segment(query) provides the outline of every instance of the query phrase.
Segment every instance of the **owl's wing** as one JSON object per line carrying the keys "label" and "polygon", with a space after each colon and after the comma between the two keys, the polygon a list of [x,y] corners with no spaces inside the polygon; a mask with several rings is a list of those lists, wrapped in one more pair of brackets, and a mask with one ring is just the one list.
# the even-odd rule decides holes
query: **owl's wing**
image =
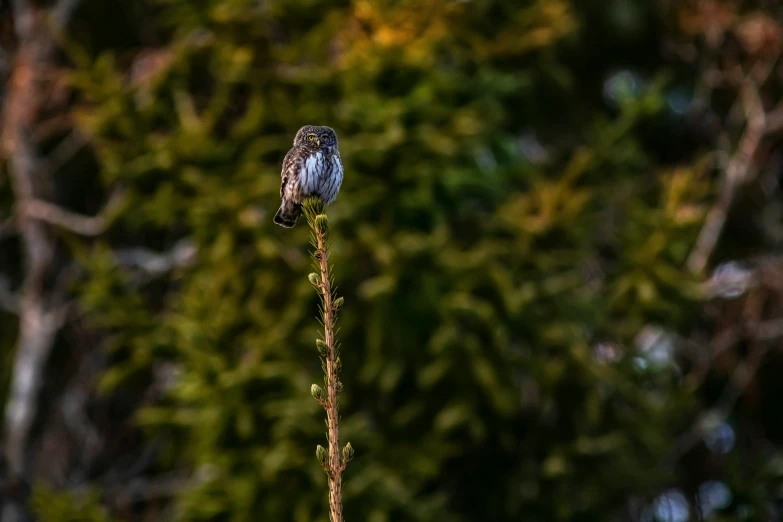
{"label": "owl's wing", "polygon": [[283,164],[281,175],[282,179],[280,193],[280,197],[283,198],[284,196],[286,186],[293,173],[292,170],[294,169],[297,158],[297,156],[295,153],[295,149],[292,148],[286,155],[284,159]]}

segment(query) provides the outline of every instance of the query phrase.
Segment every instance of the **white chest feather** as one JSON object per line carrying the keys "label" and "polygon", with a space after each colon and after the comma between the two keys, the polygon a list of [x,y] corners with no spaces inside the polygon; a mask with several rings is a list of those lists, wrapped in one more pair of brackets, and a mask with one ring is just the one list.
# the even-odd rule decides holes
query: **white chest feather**
{"label": "white chest feather", "polygon": [[327,155],[319,151],[308,155],[300,165],[299,170],[295,177],[299,183],[291,184],[291,195],[296,200],[303,196],[314,194],[320,196],[327,204],[334,200],[339,191],[343,176],[343,168],[338,154],[331,154]]}
{"label": "white chest feather", "polygon": [[300,174],[300,180],[302,192],[305,194],[310,194],[315,192],[320,183],[320,178],[324,169],[323,168],[324,162],[323,153],[319,152],[315,152],[307,157],[303,168]]}

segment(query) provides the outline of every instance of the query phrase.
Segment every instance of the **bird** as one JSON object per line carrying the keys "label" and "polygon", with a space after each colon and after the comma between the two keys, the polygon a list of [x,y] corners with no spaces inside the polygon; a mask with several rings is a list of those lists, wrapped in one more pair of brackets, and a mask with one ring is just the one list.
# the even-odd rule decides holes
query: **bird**
{"label": "bird", "polygon": [[304,125],[296,134],[293,145],[284,158],[281,175],[282,179],[280,192],[281,204],[274,217],[274,223],[286,228],[293,227],[302,212],[301,203],[306,196],[317,196],[327,205],[331,204],[336,198],[342,183],[344,170],[338,148],[337,135],[332,128],[325,126]]}

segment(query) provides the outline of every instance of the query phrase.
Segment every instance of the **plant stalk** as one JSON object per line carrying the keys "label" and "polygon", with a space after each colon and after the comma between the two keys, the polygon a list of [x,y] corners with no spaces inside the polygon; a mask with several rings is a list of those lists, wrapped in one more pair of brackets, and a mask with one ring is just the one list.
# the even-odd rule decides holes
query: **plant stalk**
{"label": "plant stalk", "polygon": [[311,394],[325,410],[327,415],[327,429],[328,449],[318,446],[316,452],[316,456],[327,475],[329,488],[329,509],[331,522],[343,522],[342,499],[342,476],[347,464],[353,457],[354,451],[350,443],[346,444],[341,453],[339,443],[339,418],[338,397],[342,389],[342,384],[339,378],[341,367],[339,348],[335,340],[335,326],[337,312],[342,306],[344,298],[335,298],[329,272],[329,251],[327,239],[328,221],[324,211],[324,203],[318,198],[308,198],[303,203],[303,209],[312,230],[312,243],[315,249],[313,254],[318,272],[310,274],[309,278],[320,294],[322,304],[321,317],[324,328],[324,339],[315,341],[321,358],[326,390],[315,384],[311,385]]}
{"label": "plant stalk", "polygon": [[320,260],[320,286],[324,302],[324,331],[327,348],[326,358],[326,378],[327,394],[325,406],[327,416],[329,451],[328,469],[330,516],[331,522],[343,522],[342,511],[342,494],[341,485],[343,467],[340,461],[337,387],[338,379],[336,368],[337,357],[334,338],[334,312],[331,285],[329,277],[328,256],[324,231],[316,228],[315,232],[317,241],[316,257]]}

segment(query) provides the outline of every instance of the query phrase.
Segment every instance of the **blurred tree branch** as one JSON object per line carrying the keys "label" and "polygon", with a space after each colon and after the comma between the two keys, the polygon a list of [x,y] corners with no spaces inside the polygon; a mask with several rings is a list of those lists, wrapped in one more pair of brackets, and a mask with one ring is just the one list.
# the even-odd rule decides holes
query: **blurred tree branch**
{"label": "blurred tree branch", "polygon": [[[739,189],[754,180],[761,168],[758,164],[766,138],[779,132],[783,126],[783,101],[768,111],[765,107],[764,90],[769,80],[780,67],[780,28],[774,20],[759,13],[741,17],[732,11],[731,6],[710,1],[690,2],[683,10],[697,22],[690,29],[704,35],[704,48],[701,52],[692,44],[670,46],[686,62],[702,61],[696,89],[696,102],[703,107],[710,107],[714,92],[718,89],[734,91],[736,99],[728,112],[727,122],[718,124],[718,153],[727,159],[721,166],[721,184],[717,200],[707,215],[694,247],[685,264],[692,273],[699,274],[703,273],[718,243]],[[739,43],[745,53],[744,61],[733,55],[732,42]]]}
{"label": "blurred tree branch", "polygon": [[[57,253],[57,240],[48,227],[39,217],[48,213],[42,211],[55,196],[49,162],[40,152],[40,143],[34,138],[34,130],[46,113],[62,111],[66,109],[51,98],[58,80],[57,45],[52,31],[63,31],[78,2],[74,0],[59,0],[50,11],[41,10],[25,0],[15,0],[12,4],[13,21],[17,39],[12,68],[5,91],[2,121],[2,146],[9,163],[16,213],[13,223],[21,238],[25,263],[24,279],[18,298],[5,291],[3,300],[7,308],[18,312],[19,328],[14,359],[10,393],[5,410],[5,424],[4,453],[12,475],[24,480],[28,475],[30,463],[28,449],[29,435],[37,414],[38,395],[43,383],[43,371],[58,332],[66,320],[70,307],[66,300],[66,290],[58,273],[63,264]],[[4,522],[14,522],[23,518],[23,509],[19,503],[10,502],[3,505],[2,518]],[[68,159],[66,154],[56,158],[55,169]],[[80,225],[93,225],[97,223],[81,221]]]}
{"label": "blurred tree branch", "polygon": [[719,239],[736,196],[737,189],[754,178],[759,168],[754,165],[764,138],[780,130],[783,120],[783,102],[769,113],[765,112],[759,91],[759,85],[748,77],[743,83],[739,93],[746,122],[745,129],[733,153],[722,151],[730,156],[723,173],[718,200],[708,213],[695,245],[687,261],[688,268],[694,273],[699,274],[703,273]]}
{"label": "blurred tree branch", "polygon": [[122,209],[126,199],[126,192],[117,189],[111,196],[103,210],[97,216],[85,216],[69,211],[50,202],[38,199],[33,199],[21,202],[22,206],[20,210],[26,217],[37,220],[66,229],[80,235],[89,236],[96,236],[102,234],[110,224],[113,217]]}

